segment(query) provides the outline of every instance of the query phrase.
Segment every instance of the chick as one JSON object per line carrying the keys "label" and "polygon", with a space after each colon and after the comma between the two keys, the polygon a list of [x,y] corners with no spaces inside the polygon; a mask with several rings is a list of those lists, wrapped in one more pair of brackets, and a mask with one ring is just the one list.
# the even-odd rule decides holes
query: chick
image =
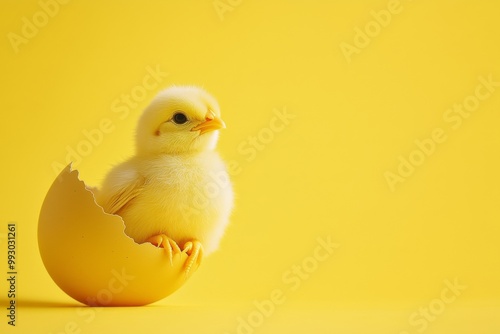
{"label": "chick", "polygon": [[159,247],[164,247],[172,264],[172,256],[181,252],[178,245],[182,245],[182,251],[188,254],[184,269],[187,276],[194,265],[199,266],[202,258],[216,250],[228,224],[233,204],[233,191],[225,165],[215,150],[220,128],[225,128],[225,124],[220,117],[220,110],[217,101],[203,89],[191,86],[173,86],[159,93],[144,111],[138,122],[136,133],[136,151],[134,156],[111,170],[96,194],[96,200],[107,213],[120,215],[125,223],[125,233],[139,243],[149,242]]}

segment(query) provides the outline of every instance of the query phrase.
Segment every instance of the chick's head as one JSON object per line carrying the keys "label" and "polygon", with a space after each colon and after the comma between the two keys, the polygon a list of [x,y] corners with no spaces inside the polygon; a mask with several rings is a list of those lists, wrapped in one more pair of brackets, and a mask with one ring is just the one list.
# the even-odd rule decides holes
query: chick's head
{"label": "chick's head", "polygon": [[218,130],[226,126],[220,117],[220,110],[217,101],[203,89],[192,86],[173,86],[159,93],[145,110],[139,120],[136,131],[136,150],[138,155],[161,154],[173,154],[192,153],[215,149],[218,137]]}

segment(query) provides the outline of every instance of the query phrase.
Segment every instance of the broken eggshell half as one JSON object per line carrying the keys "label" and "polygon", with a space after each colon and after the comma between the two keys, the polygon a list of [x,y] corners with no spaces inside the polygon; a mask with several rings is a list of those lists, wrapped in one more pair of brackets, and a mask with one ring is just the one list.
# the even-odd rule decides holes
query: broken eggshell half
{"label": "broken eggshell half", "polygon": [[53,183],[46,196],[39,215],[38,236],[39,251],[45,267],[53,280],[65,293],[80,302],[92,306],[136,306],[149,304],[164,298],[182,286],[187,278],[183,270],[187,255],[183,253],[174,255],[172,265],[164,248],[158,248],[149,243],[139,244],[125,234],[125,224],[120,216],[108,214],[95,202],[92,191],[80,180],[78,170],[72,170],[71,164],[64,169]]}

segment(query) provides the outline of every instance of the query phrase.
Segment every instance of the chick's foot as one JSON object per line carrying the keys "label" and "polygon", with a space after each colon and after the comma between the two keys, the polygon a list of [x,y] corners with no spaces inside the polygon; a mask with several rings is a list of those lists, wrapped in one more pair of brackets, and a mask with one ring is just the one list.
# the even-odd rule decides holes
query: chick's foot
{"label": "chick's foot", "polygon": [[188,257],[184,265],[184,269],[186,277],[188,277],[191,271],[196,264],[196,269],[201,263],[203,255],[203,247],[201,243],[197,240],[193,240],[185,243],[182,252],[185,252],[188,256]]}
{"label": "chick's foot", "polygon": [[148,242],[156,246],[156,247],[160,247],[164,248],[169,258],[170,264],[173,265],[173,256],[174,254],[178,254],[182,253],[179,247],[175,241],[166,235],[164,234],[159,234],[151,237],[146,240],[146,242]]}

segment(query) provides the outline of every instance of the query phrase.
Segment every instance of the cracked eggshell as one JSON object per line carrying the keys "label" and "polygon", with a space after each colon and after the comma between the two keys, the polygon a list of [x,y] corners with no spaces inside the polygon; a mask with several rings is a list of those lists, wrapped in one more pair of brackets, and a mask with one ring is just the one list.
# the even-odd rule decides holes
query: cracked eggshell
{"label": "cracked eggshell", "polygon": [[121,217],[104,213],[103,209],[95,202],[93,194],[79,178],[77,170],[72,170],[69,164],[53,183],[47,194],[41,209],[38,228],[38,241],[40,254],[46,269],[56,284],[67,294],[81,303],[94,306],[135,306],[149,304],[164,298],[182,286],[187,281],[182,268],[187,258],[185,253],[175,255],[171,264],[163,248],[158,248],[148,243],[138,244],[124,233],[125,226]]}

